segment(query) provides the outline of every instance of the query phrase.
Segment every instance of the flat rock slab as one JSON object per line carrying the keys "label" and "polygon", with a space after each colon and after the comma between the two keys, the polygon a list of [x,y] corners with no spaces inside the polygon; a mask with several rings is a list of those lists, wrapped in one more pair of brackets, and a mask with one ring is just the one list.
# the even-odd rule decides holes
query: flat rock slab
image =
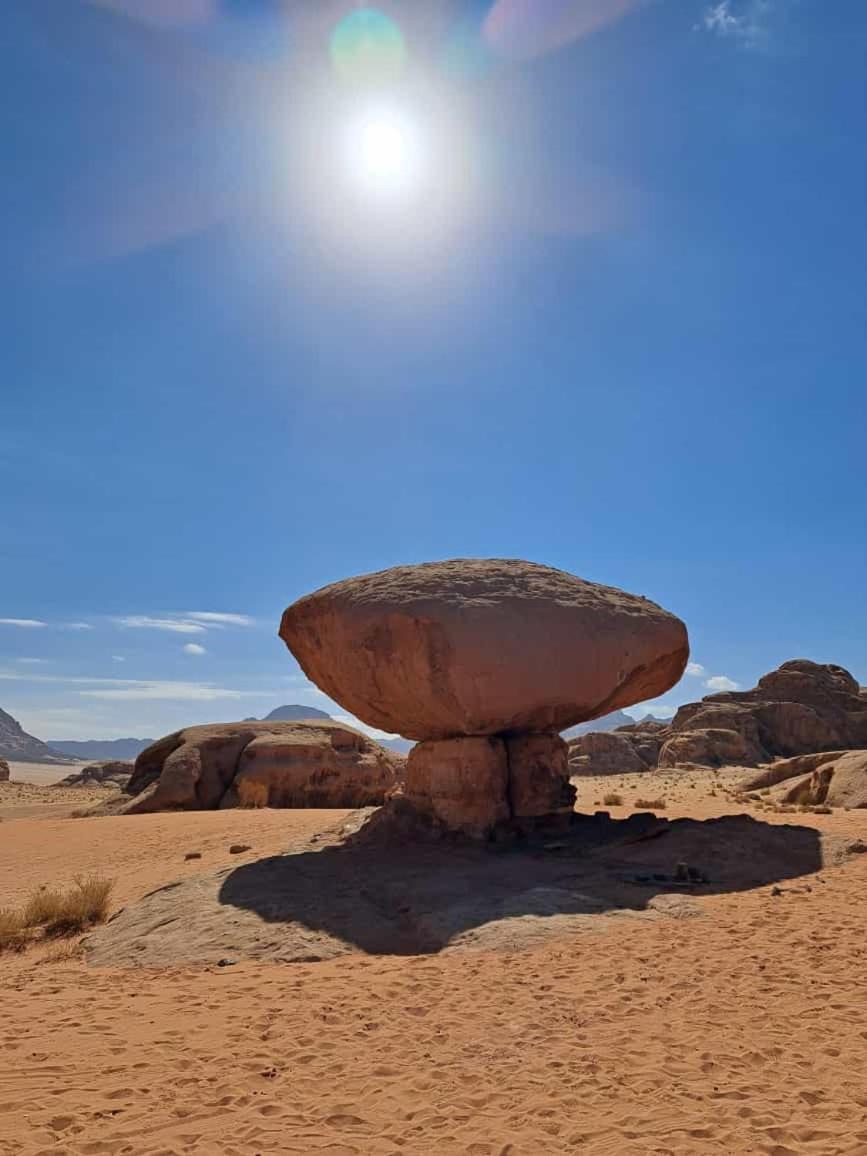
{"label": "flat rock slab", "polygon": [[[350,953],[411,955],[478,948],[516,950],[578,930],[604,930],[613,918],[641,921],[701,915],[703,894],[750,888],[815,872],[838,855],[813,828],[759,823],[743,815],[702,822],[657,820],[617,821],[604,816],[579,816],[570,834],[547,852],[540,846],[503,850],[456,844],[397,846],[360,840],[369,811],[323,838],[296,851],[189,878],[158,890],[122,912],[86,939],[89,961],[96,966],[163,966],[186,963],[216,964],[224,958],[294,962],[323,960]],[[625,880],[631,875],[672,872],[681,860],[699,865],[712,882],[695,894],[664,894],[664,888],[640,888]]]}

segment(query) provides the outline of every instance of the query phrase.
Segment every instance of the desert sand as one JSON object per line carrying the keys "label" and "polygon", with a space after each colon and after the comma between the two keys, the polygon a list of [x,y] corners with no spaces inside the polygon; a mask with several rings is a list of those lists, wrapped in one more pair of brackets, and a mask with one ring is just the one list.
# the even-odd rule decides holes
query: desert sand
{"label": "desert sand", "polygon": [[[717,889],[691,898],[701,911],[696,918],[600,919],[553,933],[521,951],[485,946],[412,955],[350,953],[313,963],[277,964],[241,958],[230,966],[96,967],[56,944],[0,958],[0,1153],[156,1153],[447,1154],[528,1156],[574,1152],[625,1156],[674,1153],[867,1154],[867,1019],[863,980],[867,955],[867,854],[853,854],[806,873],[744,890]],[[36,885],[67,882],[76,872],[100,871],[117,879],[113,903],[129,910],[142,896],[175,881],[248,868],[264,857],[306,845],[316,833],[337,830],[350,813],[334,811],[234,811],[65,819],[42,817],[8,818],[0,826],[0,906],[18,902]],[[605,793],[618,792],[625,802],[607,808],[615,819],[629,815],[637,798],[665,798],[667,816],[700,818],[747,812],[761,824],[793,826],[831,848],[867,839],[867,811],[777,815],[731,797],[738,772],[659,773],[577,780],[579,810],[591,811]],[[249,843],[250,850],[231,856],[231,843]]]}

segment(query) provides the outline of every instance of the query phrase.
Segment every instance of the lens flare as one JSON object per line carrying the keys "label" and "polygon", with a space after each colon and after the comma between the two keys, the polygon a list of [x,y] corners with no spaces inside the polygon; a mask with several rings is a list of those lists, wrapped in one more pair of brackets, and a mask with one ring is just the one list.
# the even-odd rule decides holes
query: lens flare
{"label": "lens flare", "polygon": [[377,9],[365,7],[352,12],[342,19],[333,32],[330,44],[330,53],[333,66],[342,79],[356,83],[391,83],[399,77],[404,67],[406,52],[403,35],[394,21]]}

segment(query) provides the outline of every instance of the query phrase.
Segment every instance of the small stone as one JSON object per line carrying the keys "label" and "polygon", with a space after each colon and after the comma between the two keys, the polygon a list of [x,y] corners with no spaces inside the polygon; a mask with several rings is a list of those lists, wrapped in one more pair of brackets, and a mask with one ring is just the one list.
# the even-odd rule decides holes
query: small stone
{"label": "small stone", "polygon": [[770,893],[773,896],[779,896],[785,893],[784,892],[783,889],[778,886],[773,886]]}
{"label": "small stone", "polygon": [[186,861],[193,860],[197,860],[202,858],[202,853],[197,851],[191,851],[186,853],[184,857]]}
{"label": "small stone", "polygon": [[224,968],[236,965],[239,961],[237,959],[227,958],[221,958],[218,962],[218,967]]}
{"label": "small stone", "polygon": [[251,845],[240,843],[236,843],[229,846],[229,853],[235,855],[244,853],[251,850]]}

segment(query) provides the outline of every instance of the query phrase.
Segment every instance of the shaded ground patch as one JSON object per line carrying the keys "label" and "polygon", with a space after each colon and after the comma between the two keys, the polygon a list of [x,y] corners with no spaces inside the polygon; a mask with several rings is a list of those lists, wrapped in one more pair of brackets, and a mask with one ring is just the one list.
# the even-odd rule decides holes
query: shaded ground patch
{"label": "shaded ground patch", "polygon": [[[307,962],[359,951],[374,954],[427,954],[449,949],[480,948],[518,950],[569,930],[603,930],[609,918],[653,919],[702,915],[701,895],[744,890],[812,873],[841,857],[842,848],[812,827],[763,823],[746,816],[667,821],[646,813],[615,821],[606,815],[576,816],[567,832],[549,841],[499,847],[438,843],[399,844],[364,831],[370,812],[358,812],[353,820],[322,836],[306,849],[191,878],[158,890],[122,912],[87,940],[91,963],[150,966],[244,958]],[[685,864],[707,882],[682,886],[675,882]]]}

